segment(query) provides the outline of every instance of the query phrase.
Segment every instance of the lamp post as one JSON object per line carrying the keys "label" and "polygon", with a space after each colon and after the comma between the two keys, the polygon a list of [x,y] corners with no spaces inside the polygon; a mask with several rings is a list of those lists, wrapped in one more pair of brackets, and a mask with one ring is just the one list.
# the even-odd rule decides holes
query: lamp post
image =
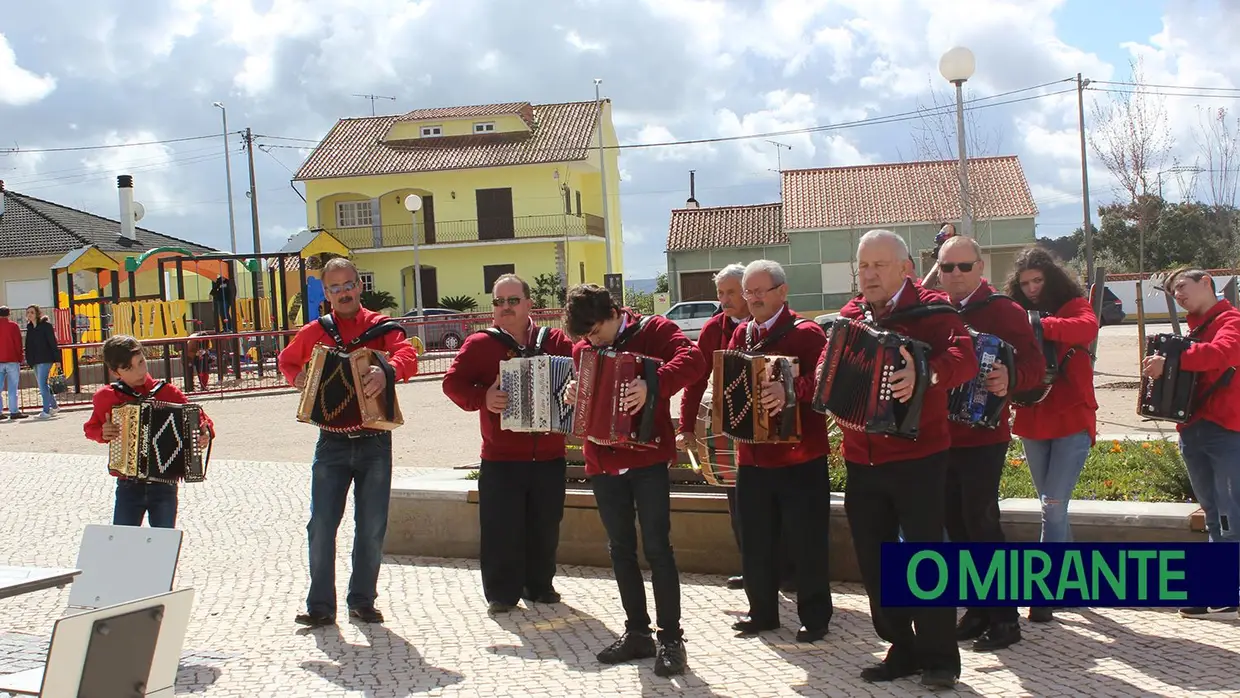
{"label": "lamp post", "polygon": [[959,159],[959,170],[962,234],[973,238],[973,226],[972,216],[969,210],[969,188],[967,168],[967,158],[962,86],[975,72],[975,57],[969,49],[962,47],[953,47],[940,58],[939,67],[941,75],[955,86],[956,96],[957,128]]}
{"label": "lamp post", "polygon": [[229,219],[231,250],[233,254],[237,253],[233,195],[228,137],[228,131],[226,109],[224,104],[218,101],[213,103],[213,106],[221,109],[223,122],[223,139],[225,156]]}
{"label": "lamp post", "polygon": [[596,94],[596,121],[602,198],[602,210],[604,221],[604,235],[606,255],[606,272],[609,274],[613,273],[612,249],[612,238],[610,234],[609,204],[608,195],[608,182],[603,143],[603,131],[602,110],[600,90],[602,79],[595,78],[594,83]]}
{"label": "lamp post", "polygon": [[411,214],[413,237],[414,263],[415,306],[418,320],[418,338],[424,342],[422,335],[424,321],[423,310],[422,286],[420,268],[420,253],[419,234],[416,214],[421,208],[423,203],[421,197],[415,194],[411,194],[404,198],[404,206]]}

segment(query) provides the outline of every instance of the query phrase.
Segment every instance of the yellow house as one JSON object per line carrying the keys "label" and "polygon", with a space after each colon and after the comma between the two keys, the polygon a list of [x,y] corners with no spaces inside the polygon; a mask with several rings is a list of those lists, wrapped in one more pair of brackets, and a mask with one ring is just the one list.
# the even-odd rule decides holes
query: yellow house
{"label": "yellow house", "polygon": [[[565,286],[586,282],[603,283],[610,255],[611,270],[618,274],[623,267],[617,140],[612,122],[610,100],[552,104],[513,103],[414,110],[403,115],[341,119],[319,143],[294,177],[305,184],[309,229],[326,231],[348,248],[363,274],[364,289],[391,292],[403,314],[415,308],[415,242],[422,280],[422,306],[432,308],[462,297],[472,298],[481,310],[488,309],[492,280],[504,273],[517,273],[534,285],[538,276]],[[422,207],[411,215],[403,203],[410,193],[421,196]],[[598,144],[603,143],[602,168]]]}

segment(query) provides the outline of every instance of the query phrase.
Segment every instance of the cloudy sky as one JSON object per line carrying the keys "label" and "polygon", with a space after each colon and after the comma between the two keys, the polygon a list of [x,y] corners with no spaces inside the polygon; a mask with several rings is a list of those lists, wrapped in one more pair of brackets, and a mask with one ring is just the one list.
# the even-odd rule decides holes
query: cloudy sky
{"label": "cloudy sky", "polygon": [[[132,173],[147,214],[143,226],[227,250],[228,218],[219,100],[227,104],[230,131],[250,127],[260,136],[318,140],[338,118],[370,114],[371,103],[355,93],[393,96],[374,105],[381,114],[428,107],[516,101],[551,102],[594,99],[593,78],[602,78],[622,143],[630,145],[778,133],[904,114],[951,97],[936,67],[940,55],[955,44],[972,48],[978,67],[966,90],[973,99],[1017,91],[970,113],[982,154],[1019,154],[1039,207],[1039,235],[1060,236],[1080,226],[1080,162],[1075,93],[1042,96],[1073,87],[1068,82],[1022,91],[1082,74],[1097,81],[1128,81],[1130,60],[1141,58],[1147,81],[1160,87],[1179,162],[1194,162],[1199,108],[1234,107],[1240,93],[1198,88],[1240,88],[1240,3],[1200,0],[564,0],[536,3],[493,0],[44,0],[7,6],[0,20],[0,176],[10,189],[116,217],[115,174]],[[777,201],[777,170],[919,159],[919,119],[701,144],[623,150],[622,208],[628,278],[648,278],[663,268],[669,210],[684,204],[690,168],[697,171],[698,198],[704,206]],[[263,247],[273,250],[306,224],[304,205],[289,180],[306,154],[295,141],[261,137],[255,163]],[[246,167],[239,137],[230,139],[240,251],[252,250]],[[1094,205],[1115,197],[1114,181],[1091,153],[1090,188]],[[1117,97],[1116,93],[1088,89],[1086,106]],[[59,149],[122,144],[140,145],[86,150]],[[214,134],[216,138],[141,145]]]}

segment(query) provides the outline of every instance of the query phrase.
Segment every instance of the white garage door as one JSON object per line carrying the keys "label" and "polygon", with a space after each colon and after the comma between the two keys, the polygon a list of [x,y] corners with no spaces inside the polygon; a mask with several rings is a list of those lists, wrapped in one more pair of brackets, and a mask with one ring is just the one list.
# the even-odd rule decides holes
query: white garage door
{"label": "white garage door", "polygon": [[33,304],[38,306],[45,311],[53,307],[52,296],[52,287],[50,278],[32,280],[10,281],[5,281],[5,304],[12,310],[14,315],[24,311],[26,307]]}

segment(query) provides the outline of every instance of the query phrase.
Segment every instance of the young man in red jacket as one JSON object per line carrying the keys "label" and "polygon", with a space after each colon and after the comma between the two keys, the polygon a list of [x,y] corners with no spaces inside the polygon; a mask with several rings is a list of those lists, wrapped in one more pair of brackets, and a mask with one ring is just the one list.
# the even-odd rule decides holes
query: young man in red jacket
{"label": "young man in red jacket", "polygon": [[[1099,328],[1096,316],[1082,289],[1045,249],[1031,246],[1018,253],[1006,292],[1026,309],[1043,313],[1040,322],[1044,341],[1051,341],[1059,366],[1058,375],[1045,398],[1035,404],[1023,407],[1017,404],[1012,432],[1021,438],[1028,466],[1041,503],[1041,542],[1071,542],[1073,538],[1068,518],[1068,506],[1090,450],[1096,438],[1096,412],[1098,408],[1093,388],[1093,369],[1089,346],[1097,336]],[[1034,622],[1049,622],[1053,617],[1050,607],[1032,607],[1028,618]]]}
{"label": "young man in red jacket", "polygon": [[[869,682],[888,681],[921,672],[923,685],[936,688],[953,686],[960,676],[961,662],[955,635],[955,611],[950,606],[910,609],[884,607],[880,594],[881,543],[896,543],[901,531],[906,542],[942,543],[945,523],[944,500],[948,449],[952,446],[947,417],[947,391],[975,377],[978,367],[970,335],[944,293],[924,289],[913,280],[914,267],[904,239],[889,230],[872,230],[861,237],[857,254],[858,281],[862,293],[843,307],[841,316],[854,319],[870,318],[878,327],[930,345],[930,385],[923,399],[917,440],[843,429],[847,477],[845,507],[862,576],[870,601],[871,616],[877,634],[892,645],[883,663],[862,670],[862,678]],[[899,401],[907,401],[913,393],[916,377],[910,360],[908,366],[891,374],[892,395]],[[937,304],[943,311],[910,318],[919,306]],[[826,360],[826,348],[818,363]]]}
{"label": "young man in red jacket", "polygon": [[[1187,310],[1188,336],[1200,340],[1180,355],[1181,369],[1198,373],[1193,415],[1188,424],[1177,425],[1181,450],[1195,495],[1204,512],[1210,542],[1240,543],[1240,448],[1240,382],[1233,379],[1240,366],[1240,312],[1226,300],[1217,300],[1214,278],[1201,269],[1182,269],[1172,274],[1166,282],[1180,306]],[[1237,607],[1192,607],[1179,610],[1184,617],[1217,617],[1221,614],[1236,614]],[[1154,354],[1144,360],[1143,372],[1152,379],[1162,375],[1166,358]]]}
{"label": "young man in red jacket", "polygon": [[[614,664],[654,656],[656,675],[663,677],[683,674],[687,666],[681,624],[679,575],[670,541],[670,494],[669,465],[675,458],[675,436],[668,405],[673,395],[699,379],[708,368],[700,350],[673,322],[659,315],[643,316],[618,304],[606,289],[590,283],[569,289],[566,305],[566,328],[570,335],[584,338],[572,348],[578,366],[582,352],[589,346],[608,347],[661,359],[655,417],[656,447],[644,449],[600,445],[587,440],[582,449],[602,523],[606,530],[614,572],[626,617],[625,633],[597,656],[600,662]],[[641,522],[642,547],[651,572],[655,599],[658,643],[652,638],[642,572],[638,565],[636,520]],[[630,383],[625,407],[635,413],[645,404],[648,386],[640,377]]]}
{"label": "young man in red jacket", "polygon": [[27,417],[20,410],[19,394],[20,368],[23,361],[23,350],[21,332],[18,324],[10,319],[10,309],[6,306],[0,306],[0,392],[4,392],[7,386],[9,415],[6,417],[0,409],[0,420],[8,418],[16,420]]}
{"label": "young man in red jacket", "polygon": [[[297,623],[312,627],[334,625],[337,608],[335,582],[336,534],[346,506],[350,483],[354,486],[355,528],[352,572],[346,601],[350,617],[369,623],[382,623],[384,617],[375,607],[377,583],[387,525],[392,473],[392,440],[390,431],[367,429],[345,434],[320,430],[312,463],[311,512],[308,534],[310,581],[306,612],[295,617]],[[360,306],[361,283],[356,266],[346,258],[333,258],[323,266],[322,283],[334,312],[305,325],[278,357],[278,367],[289,383],[302,390],[307,386],[305,368],[316,344],[348,346],[369,331],[369,338],[358,346],[387,352],[395,383],[417,374],[417,356],[399,325],[387,324],[391,319]],[[392,388],[387,374],[376,365],[365,379],[363,391],[372,397]]]}
{"label": "young man in red jacket", "polygon": [[[780,542],[787,540],[797,575],[797,608],[801,626],[796,635],[797,642],[813,643],[826,636],[834,610],[828,573],[830,508],[830,486],[827,461],[829,446],[826,419],[812,409],[817,363],[826,343],[825,333],[816,323],[796,314],[786,303],[788,288],[782,266],[770,260],[758,260],[747,265],[743,280],[743,291],[753,318],[736,329],[727,348],[748,353],[791,356],[799,358],[798,374],[794,380],[796,408],[799,412],[801,431],[799,442],[788,444],[761,444],[737,443],[739,468],[737,494],[744,545],[742,549],[745,591],[749,602],[749,614],[732,627],[745,636],[779,628]],[[777,381],[768,381],[760,393],[753,396],[754,408],[778,415],[786,405],[785,385]]]}
{"label": "young man in red jacket", "polygon": [[[987,389],[996,396],[1009,398],[1004,404],[996,428],[976,427],[955,422],[949,424],[952,446],[948,453],[946,496],[946,529],[952,542],[1005,542],[1005,537],[1000,523],[998,496],[1001,478],[1011,440],[1009,383],[1011,375],[1015,377],[1013,394],[1039,386],[1044,375],[1045,363],[1041,348],[1036,342],[1026,311],[1012,299],[1000,295],[983,277],[985,266],[979,245],[970,237],[956,236],[947,240],[940,248],[937,265],[943,289],[957,308],[966,325],[977,332],[997,336],[1013,347],[1016,366],[1007,366],[997,362],[986,378]],[[1021,639],[1017,607],[970,607],[957,625],[957,640],[973,640],[974,651],[991,651],[1007,647]]]}
{"label": "young man in red jacket", "polygon": [[478,412],[482,436],[479,488],[480,562],[484,595],[491,613],[510,612],[523,597],[529,603],[559,603],[560,597],[553,585],[566,486],[565,436],[557,433],[512,432],[501,429],[501,414],[508,405],[508,394],[500,389],[499,363],[510,358],[543,355],[571,357],[572,343],[561,329],[536,326],[530,316],[532,306],[529,285],[517,275],[504,274],[493,285],[493,327],[468,337],[447,371],[442,384],[444,393],[463,410]]}

